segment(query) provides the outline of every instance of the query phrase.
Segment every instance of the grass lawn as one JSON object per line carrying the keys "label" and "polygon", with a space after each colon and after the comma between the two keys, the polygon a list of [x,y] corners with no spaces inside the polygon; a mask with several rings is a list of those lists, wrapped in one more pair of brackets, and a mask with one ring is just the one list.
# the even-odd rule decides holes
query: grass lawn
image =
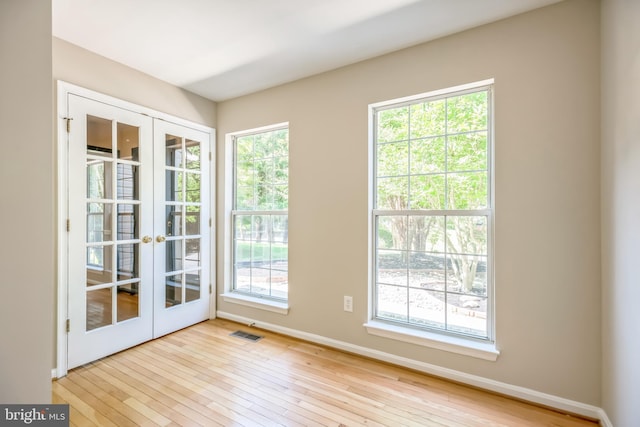
{"label": "grass lawn", "polygon": [[236,248],[235,259],[236,263],[241,262],[249,262],[277,260],[288,260],[288,245],[285,243],[236,241]]}

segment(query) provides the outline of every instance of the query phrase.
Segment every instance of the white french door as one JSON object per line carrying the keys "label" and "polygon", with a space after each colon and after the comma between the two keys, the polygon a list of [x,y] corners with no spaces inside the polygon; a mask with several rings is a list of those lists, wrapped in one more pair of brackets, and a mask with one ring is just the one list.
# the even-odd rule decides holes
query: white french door
{"label": "white french door", "polygon": [[68,135],[67,185],[68,219],[68,284],[67,369],[72,368],[209,318],[210,233],[209,190],[209,166],[210,134],[73,94],[67,94],[67,116],[73,120]]}
{"label": "white french door", "polygon": [[209,250],[210,246],[209,179],[209,135],[201,131],[186,128],[169,122],[156,120],[154,130],[155,167],[154,172],[155,194],[154,221],[155,238],[154,263],[154,338],[209,318]]}

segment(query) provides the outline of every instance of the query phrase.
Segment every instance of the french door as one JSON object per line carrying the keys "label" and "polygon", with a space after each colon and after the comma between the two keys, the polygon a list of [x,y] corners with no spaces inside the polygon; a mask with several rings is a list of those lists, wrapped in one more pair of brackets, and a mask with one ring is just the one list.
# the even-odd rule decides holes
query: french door
{"label": "french door", "polygon": [[183,126],[73,94],[67,94],[68,117],[72,120],[68,135],[68,285],[67,368],[72,368],[206,319],[209,315],[209,148],[209,133]]}
{"label": "french door", "polygon": [[154,338],[207,319],[209,314],[209,250],[210,246],[209,179],[209,135],[200,131],[183,127],[169,122],[155,120],[154,125],[154,193],[155,197],[154,216],[154,323]]}

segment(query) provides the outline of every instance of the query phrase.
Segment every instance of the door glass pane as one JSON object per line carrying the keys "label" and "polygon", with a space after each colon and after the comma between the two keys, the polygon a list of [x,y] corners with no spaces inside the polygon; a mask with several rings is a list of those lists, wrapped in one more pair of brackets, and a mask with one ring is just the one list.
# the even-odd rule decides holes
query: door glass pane
{"label": "door glass pane", "polygon": [[182,274],[168,275],[165,280],[165,307],[169,307],[181,304],[182,300]]}
{"label": "door glass pane", "polygon": [[93,159],[87,159],[87,198],[92,199],[112,199],[112,186],[111,182],[112,172],[112,162]]}
{"label": "door glass pane", "polygon": [[117,321],[120,322],[133,318],[138,317],[139,309],[138,291],[139,283],[130,283],[132,284],[122,285],[117,287]]}
{"label": "door glass pane", "polygon": [[166,179],[165,183],[166,187],[166,201],[183,201],[182,189],[183,173],[181,172],[170,170],[166,170]]}
{"label": "door glass pane", "polygon": [[200,169],[201,155],[200,145],[199,142],[190,140],[187,139],[185,143],[186,147],[186,169],[198,170]]}
{"label": "door glass pane", "polygon": [[166,205],[166,236],[182,236],[182,205]]}
{"label": "door glass pane", "polygon": [[86,292],[86,330],[88,331],[108,325],[112,325],[112,288],[108,288]]}
{"label": "door glass pane", "polygon": [[129,125],[122,123],[117,123],[117,157],[120,159],[124,159],[134,161],[138,161],[139,159],[138,155],[139,147],[139,128],[134,126]]}
{"label": "door glass pane", "polygon": [[87,276],[87,286],[93,286],[112,282],[111,257],[113,247],[111,244],[106,246],[91,246],[87,248],[87,264],[86,268]]}
{"label": "door glass pane", "polygon": [[87,153],[93,155],[112,157],[112,121],[107,119],[100,118],[95,116],[87,115]]}
{"label": "door glass pane", "polygon": [[138,200],[138,167],[133,165],[117,163],[117,195],[119,200]]}
{"label": "door glass pane", "polygon": [[185,273],[186,284],[185,294],[185,298],[186,302],[197,300],[200,298],[200,288],[201,284],[200,275],[201,273],[199,269],[198,271],[194,271]]}
{"label": "door glass pane", "polygon": [[118,276],[117,280],[127,280],[139,277],[139,269],[138,244],[121,244],[117,246],[117,266]]}
{"label": "door glass pane", "polygon": [[184,262],[184,269],[189,270],[199,268],[201,264],[200,261],[200,239],[186,239],[185,242],[186,252],[186,256]]}
{"label": "door glass pane", "polygon": [[130,240],[138,238],[138,229],[139,205],[129,204],[119,204],[117,208],[118,212],[117,221],[117,240]]}
{"label": "door glass pane", "polygon": [[176,167],[182,167],[183,150],[182,149],[182,138],[175,136],[167,134],[165,137],[166,143],[166,165]]}
{"label": "door glass pane", "polygon": [[108,203],[87,203],[87,242],[91,243],[96,242],[110,241],[112,238],[111,228],[112,204]]}
{"label": "door glass pane", "polygon": [[166,272],[170,272],[175,271],[182,270],[183,263],[182,240],[174,240],[170,241],[166,241]]}
{"label": "door glass pane", "polygon": [[200,185],[201,175],[194,173],[186,173],[186,202],[196,203],[200,203]]}
{"label": "door glass pane", "polygon": [[186,219],[185,217],[186,233],[188,235],[200,235],[200,206],[187,206],[186,209]]}

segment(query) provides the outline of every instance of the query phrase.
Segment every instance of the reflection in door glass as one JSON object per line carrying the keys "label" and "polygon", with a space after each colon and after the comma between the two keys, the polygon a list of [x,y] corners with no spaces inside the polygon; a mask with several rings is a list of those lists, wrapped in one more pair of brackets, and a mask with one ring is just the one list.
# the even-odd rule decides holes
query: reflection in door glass
{"label": "reflection in door glass", "polygon": [[117,267],[118,275],[117,280],[127,280],[137,278],[139,278],[139,267],[138,244],[119,244],[117,247]]}
{"label": "reflection in door glass", "polygon": [[88,331],[112,324],[112,288],[87,291],[86,308],[86,330]]}
{"label": "reflection in door glass", "polygon": [[139,160],[138,152],[139,150],[139,128],[134,126],[129,125],[122,123],[117,123],[117,157],[120,159],[135,161]]}
{"label": "reflection in door glass", "polygon": [[117,163],[117,194],[119,200],[138,200],[138,167],[133,165]]}
{"label": "reflection in door glass", "polygon": [[132,284],[122,285],[117,287],[117,321],[120,322],[133,318],[138,317],[139,310],[138,291],[139,283],[130,283]]}
{"label": "reflection in door glass", "polygon": [[112,162],[94,159],[87,159],[87,198],[92,199],[112,199],[111,183],[112,171]]}
{"label": "reflection in door glass", "polygon": [[87,278],[86,276],[87,286],[91,286],[109,283],[113,280],[111,267],[112,253],[113,245],[97,245],[87,247],[87,264],[86,268]]}
{"label": "reflection in door glass", "polygon": [[181,214],[182,206],[180,205],[166,205],[166,236],[182,236],[182,212]]}
{"label": "reflection in door glass", "polygon": [[168,275],[165,280],[165,307],[169,307],[181,304],[182,300],[182,274]]}
{"label": "reflection in door glass", "polygon": [[112,153],[113,149],[112,144],[112,121],[95,116],[87,115],[87,154],[98,156],[112,157]]}
{"label": "reflection in door glass", "polygon": [[186,202],[195,203],[200,203],[200,181],[201,175],[196,173],[186,173]]}
{"label": "reflection in door glass", "polygon": [[112,238],[111,228],[112,210],[112,204],[108,203],[87,203],[87,234],[86,238],[88,243],[110,241]]}
{"label": "reflection in door glass", "polygon": [[117,219],[117,240],[130,240],[138,238],[138,227],[139,205],[129,204],[118,204],[117,208],[118,212]]}
{"label": "reflection in door glass", "polygon": [[166,187],[166,201],[183,201],[182,185],[183,183],[183,173],[171,170],[166,170],[166,179],[165,183]]}
{"label": "reflection in door glass", "polygon": [[171,272],[175,271],[182,270],[183,262],[182,264],[183,257],[182,244],[182,240],[166,240],[166,272]]}
{"label": "reflection in door glass", "polygon": [[185,285],[185,296],[186,302],[197,300],[200,298],[200,290],[201,282],[200,277],[201,271],[199,270],[185,273],[186,282]]}
{"label": "reflection in door glass", "polygon": [[201,160],[200,155],[201,157],[200,145],[198,141],[189,140],[187,139],[185,144],[186,146],[187,157],[186,160],[186,168],[193,170],[200,170],[200,164]]}
{"label": "reflection in door glass", "polygon": [[189,270],[196,269],[200,267],[200,239],[188,239],[185,241],[186,253],[184,264],[184,269]]}
{"label": "reflection in door glass", "polygon": [[182,167],[183,150],[182,149],[182,138],[175,136],[167,134],[165,139],[166,141],[166,165],[179,168]]}
{"label": "reflection in door glass", "polygon": [[186,224],[186,235],[200,235],[200,206],[196,205],[188,205],[186,208],[186,216],[185,220]]}

